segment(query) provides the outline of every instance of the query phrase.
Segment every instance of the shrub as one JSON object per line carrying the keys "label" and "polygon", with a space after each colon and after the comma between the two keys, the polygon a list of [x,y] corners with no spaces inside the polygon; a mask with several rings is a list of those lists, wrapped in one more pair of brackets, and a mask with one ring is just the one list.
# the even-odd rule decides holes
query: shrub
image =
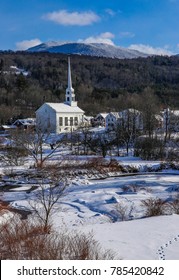
{"label": "shrub", "polygon": [[173,215],[173,212],[175,214],[179,214],[179,195],[177,195],[175,199],[174,197],[174,200],[169,203],[169,209]]}
{"label": "shrub", "polygon": [[145,215],[149,217],[151,216],[155,216],[164,215],[166,213],[167,205],[166,201],[161,200],[163,199],[157,198],[148,198],[150,199],[142,200],[141,206],[143,207],[145,211]]}
{"label": "shrub", "polygon": [[116,160],[117,159],[111,158],[108,164],[108,169],[112,172],[119,172],[122,171],[120,172],[125,172],[125,169],[122,164],[121,164]]}
{"label": "shrub", "polygon": [[0,256],[1,260],[4,259],[19,260],[23,259],[30,260],[63,260],[67,259],[72,260],[87,260],[110,259],[114,259],[114,253],[108,250],[102,250],[102,249],[98,242],[94,239],[92,234],[76,233],[65,232],[59,233],[52,232],[49,234],[44,233],[44,226],[38,223],[26,220],[12,219],[8,222],[0,225]]}
{"label": "shrub", "polygon": [[122,220],[120,221],[125,221],[131,219],[132,215],[133,207],[132,205],[127,205],[123,203],[117,203],[115,207],[116,212],[118,219]]}
{"label": "shrub", "polygon": [[139,138],[136,142],[134,148],[134,155],[137,156],[141,157],[141,158],[146,160],[155,159],[161,159],[165,158],[165,149],[164,142],[156,138],[152,138],[146,137],[148,138]]}
{"label": "shrub", "polygon": [[1,154],[0,159],[5,163],[9,165],[14,165],[16,166],[24,164],[24,158],[28,155],[27,151],[23,148],[19,147],[10,147],[12,146],[4,148]]}

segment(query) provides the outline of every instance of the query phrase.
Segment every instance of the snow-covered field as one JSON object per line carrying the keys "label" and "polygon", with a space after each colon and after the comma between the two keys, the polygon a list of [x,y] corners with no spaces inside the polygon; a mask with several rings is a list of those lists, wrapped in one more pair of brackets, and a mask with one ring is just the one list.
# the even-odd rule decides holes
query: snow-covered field
{"label": "snow-covered field", "polygon": [[[179,259],[179,215],[174,215],[146,218],[142,218],[143,214],[143,210],[141,206],[141,200],[151,197],[156,197],[166,199],[171,197],[175,192],[176,185],[179,186],[179,180],[178,176],[162,175],[146,175],[142,176],[134,176],[127,178],[115,178],[91,182],[87,185],[82,184],[71,186],[69,193],[62,202],[62,212],[55,217],[55,223],[58,228],[60,217],[67,227],[71,226],[79,230],[87,232],[92,231],[96,239],[100,241],[103,246],[108,249],[112,249],[117,254],[116,257],[120,259]],[[115,206],[119,202],[128,207],[129,219],[134,219],[127,221],[118,221],[115,211]],[[132,186],[136,188],[136,192],[131,190]],[[123,191],[126,187],[130,187],[128,191]]]}
{"label": "snow-covered field", "polygon": [[[177,194],[179,189],[179,176],[177,173],[172,175],[163,173],[164,174],[154,174],[136,175],[124,177],[116,177],[99,180],[90,180],[82,176],[74,179],[66,191],[66,195],[61,198],[59,202],[60,207],[53,217],[53,222],[57,231],[66,229],[74,230],[78,230],[82,232],[93,232],[95,239],[99,241],[104,248],[113,250],[116,254],[116,259],[151,259],[155,260],[160,259],[179,259],[179,215],[173,215],[145,218],[144,208],[141,205],[141,201],[150,198],[155,197],[169,200]],[[29,208],[28,200],[36,190],[30,193],[26,192],[32,185],[24,185],[21,187],[13,188],[13,191],[5,192],[2,200],[11,201],[11,205],[21,209],[25,209]],[[121,217],[115,208],[118,203],[125,208],[125,214],[124,221],[121,221]],[[135,164],[142,164],[142,160],[138,163],[134,161]]]}
{"label": "snow-covered field", "polygon": [[88,225],[83,228],[81,227],[78,229],[88,232],[92,230],[95,238],[101,242],[105,248],[110,249],[117,253],[117,259],[132,260],[179,260],[179,215],[172,215],[170,216],[164,216],[154,217],[137,220],[130,221],[118,222],[111,224],[97,224],[94,226]]}

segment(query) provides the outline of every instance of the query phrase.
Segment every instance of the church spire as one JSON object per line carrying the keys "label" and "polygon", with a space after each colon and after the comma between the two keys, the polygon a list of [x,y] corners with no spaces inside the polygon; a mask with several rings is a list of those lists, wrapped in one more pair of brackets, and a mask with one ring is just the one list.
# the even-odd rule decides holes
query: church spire
{"label": "church spire", "polygon": [[77,106],[77,102],[75,101],[75,97],[74,90],[72,86],[71,71],[70,61],[70,57],[68,57],[68,86],[66,90],[66,101],[65,103],[71,106]]}
{"label": "church spire", "polygon": [[68,57],[68,89],[73,89],[72,86],[71,73],[70,59],[70,57]]}

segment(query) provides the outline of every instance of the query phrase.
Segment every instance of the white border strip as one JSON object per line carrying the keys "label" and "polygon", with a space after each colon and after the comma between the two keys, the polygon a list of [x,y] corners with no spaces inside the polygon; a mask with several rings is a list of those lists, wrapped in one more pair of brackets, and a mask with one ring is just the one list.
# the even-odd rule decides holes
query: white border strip
{"label": "white border strip", "polygon": [[85,280],[89,279],[93,280],[100,279],[114,280],[118,279],[123,280],[123,279],[128,280],[134,279],[141,280],[149,279],[153,280],[157,279],[168,280],[170,279],[175,280],[179,280],[179,260],[170,261],[156,260],[136,260],[132,261],[122,260],[88,261],[77,261],[79,260],[71,261],[68,260],[64,261],[35,261],[37,260],[29,261],[12,261],[1,261],[1,279],[4,280],[10,279],[17,280],[39,280],[37,279],[50,280],[56,279],[69,280],[71,279],[76,280]]}

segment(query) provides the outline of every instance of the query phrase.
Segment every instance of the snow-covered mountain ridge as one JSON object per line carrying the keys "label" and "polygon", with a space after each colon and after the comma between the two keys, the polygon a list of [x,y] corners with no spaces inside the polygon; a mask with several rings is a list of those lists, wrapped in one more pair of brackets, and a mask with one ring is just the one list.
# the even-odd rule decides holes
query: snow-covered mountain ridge
{"label": "snow-covered mountain ridge", "polygon": [[84,43],[77,43],[47,42],[28,49],[27,51],[32,52],[45,52],[56,53],[73,54],[84,55],[102,57],[116,58],[123,59],[128,58],[130,59],[140,57],[147,57],[148,55],[138,51],[126,48],[100,43],[92,43],[88,44]]}

